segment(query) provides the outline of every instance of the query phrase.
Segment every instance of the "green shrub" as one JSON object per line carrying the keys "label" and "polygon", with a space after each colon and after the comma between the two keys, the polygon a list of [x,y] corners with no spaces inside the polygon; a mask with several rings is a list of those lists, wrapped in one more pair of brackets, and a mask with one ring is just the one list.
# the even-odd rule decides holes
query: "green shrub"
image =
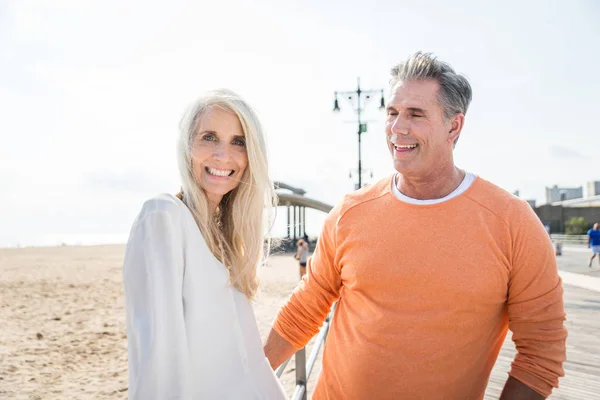
{"label": "green shrub", "polygon": [[573,235],[581,235],[586,234],[588,229],[588,225],[583,217],[574,217],[565,222],[566,234]]}

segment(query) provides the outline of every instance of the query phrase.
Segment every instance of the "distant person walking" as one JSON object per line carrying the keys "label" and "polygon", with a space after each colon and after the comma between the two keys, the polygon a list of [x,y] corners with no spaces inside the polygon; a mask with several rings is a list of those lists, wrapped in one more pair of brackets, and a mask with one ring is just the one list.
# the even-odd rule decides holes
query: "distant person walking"
{"label": "distant person walking", "polygon": [[592,268],[592,262],[594,258],[598,255],[598,261],[600,265],[600,231],[599,224],[595,223],[592,228],[587,232],[588,238],[588,248],[592,248],[592,255],[588,267]]}
{"label": "distant person walking", "polygon": [[299,262],[299,266],[300,280],[306,273],[306,267],[309,254],[309,248],[308,244],[304,239],[300,239],[297,244],[297,251],[296,258]]}

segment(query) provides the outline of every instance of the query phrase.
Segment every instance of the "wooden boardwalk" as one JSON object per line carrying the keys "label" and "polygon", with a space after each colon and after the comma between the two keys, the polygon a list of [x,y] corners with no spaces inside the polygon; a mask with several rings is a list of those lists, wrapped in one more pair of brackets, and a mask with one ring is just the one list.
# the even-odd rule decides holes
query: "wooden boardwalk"
{"label": "wooden boardwalk", "polygon": [[[565,371],[565,376],[559,380],[559,389],[555,389],[549,399],[596,400],[600,400],[600,293],[572,286],[565,285],[565,307],[567,315],[566,325],[569,333],[567,340],[567,360],[563,366]],[[492,373],[485,396],[486,400],[498,399],[507,377],[508,372],[515,353],[515,348],[509,333]]]}
{"label": "wooden boardwalk", "polygon": [[[565,293],[564,298],[567,317],[566,326],[569,333],[567,340],[567,360],[564,365],[565,376],[559,380],[559,389],[555,389],[549,399],[554,400],[562,399],[579,400],[600,400],[600,292],[586,289],[567,284],[565,279]],[[491,400],[498,399],[507,377],[508,372],[516,351],[509,332],[500,354],[491,375],[485,396],[485,400]],[[590,254],[585,248],[565,249],[563,256],[557,257],[559,270],[577,274],[597,280],[600,278],[600,268],[596,259],[592,269],[586,267]],[[309,399],[320,370],[321,351],[317,362],[308,383]],[[293,369],[293,360],[288,366],[288,371]],[[312,342],[308,347],[307,355],[311,349]]]}
{"label": "wooden boardwalk", "polygon": [[[564,299],[567,316],[566,326],[568,330],[567,347],[567,360],[564,365],[565,376],[559,380],[559,389],[555,389],[549,399],[600,400],[600,292],[569,285],[565,278],[564,284],[565,293]],[[575,273],[580,278],[597,281],[600,276],[600,267],[596,259],[591,269],[587,267],[591,252],[585,247],[566,247],[562,256],[557,257],[559,272]],[[515,353],[515,349],[509,333],[490,378],[485,400],[498,399]]]}

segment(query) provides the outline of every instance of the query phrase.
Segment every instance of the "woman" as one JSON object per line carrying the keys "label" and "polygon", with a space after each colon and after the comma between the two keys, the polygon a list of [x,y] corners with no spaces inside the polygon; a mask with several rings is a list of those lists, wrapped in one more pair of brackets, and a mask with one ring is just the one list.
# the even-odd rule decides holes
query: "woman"
{"label": "woman", "polygon": [[257,266],[263,262],[264,237],[266,214],[275,203],[273,187],[269,177],[263,133],[255,113],[240,97],[226,89],[209,93],[192,105],[181,121],[177,152],[183,190],[178,196],[163,194],[145,202],[132,228],[125,255],[124,276],[128,338],[130,399],[283,399],[284,392],[265,357],[251,302],[257,290]]}
{"label": "woman", "polygon": [[309,248],[308,243],[302,239],[300,239],[297,244],[297,251],[296,258],[299,262],[299,266],[300,280],[306,273],[306,267],[308,258]]}

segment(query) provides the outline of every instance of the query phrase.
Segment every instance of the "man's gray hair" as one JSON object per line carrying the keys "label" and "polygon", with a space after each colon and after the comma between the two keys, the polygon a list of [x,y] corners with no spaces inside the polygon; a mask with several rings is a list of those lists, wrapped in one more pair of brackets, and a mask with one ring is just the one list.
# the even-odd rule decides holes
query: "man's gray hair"
{"label": "man's gray hair", "polygon": [[439,103],[443,110],[445,118],[448,119],[459,113],[466,114],[468,108],[472,98],[472,89],[467,79],[463,75],[457,74],[449,64],[439,60],[430,53],[417,52],[411,56],[405,61],[398,64],[391,69],[391,75],[390,86],[394,86],[397,82],[403,82],[425,80],[433,80],[439,83]]}

